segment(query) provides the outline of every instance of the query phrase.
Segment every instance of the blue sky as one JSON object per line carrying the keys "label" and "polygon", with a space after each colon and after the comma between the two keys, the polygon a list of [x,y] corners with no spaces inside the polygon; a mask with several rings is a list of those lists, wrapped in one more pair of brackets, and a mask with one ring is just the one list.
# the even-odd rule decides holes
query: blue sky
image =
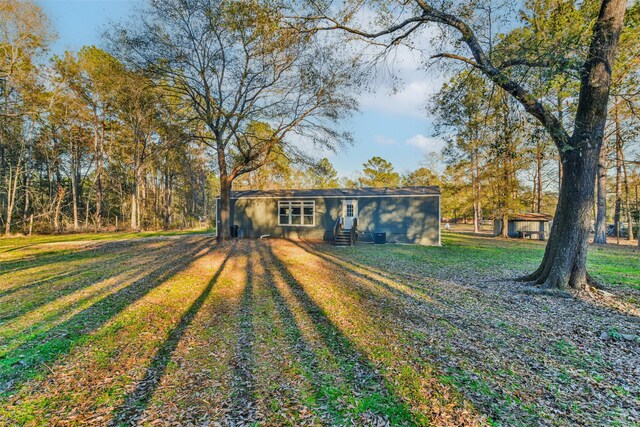
{"label": "blue sky", "polygon": [[[431,137],[432,124],[424,109],[429,95],[437,91],[441,83],[440,76],[419,69],[420,58],[406,49],[395,54],[390,65],[395,75],[400,77],[404,83],[394,92],[388,78],[378,78],[374,85],[375,90],[362,95],[360,100],[361,108],[353,117],[342,125],[352,131],[356,144],[335,154],[329,152],[328,157],[342,176],[353,177],[362,167],[362,163],[373,156],[380,156],[392,162],[398,172],[404,172],[417,168],[435,151],[440,151],[442,141]],[[67,50],[77,51],[84,45],[101,45],[100,35],[110,22],[126,19],[141,0],[36,0],[50,18],[58,37],[52,48],[53,53],[60,54]]]}

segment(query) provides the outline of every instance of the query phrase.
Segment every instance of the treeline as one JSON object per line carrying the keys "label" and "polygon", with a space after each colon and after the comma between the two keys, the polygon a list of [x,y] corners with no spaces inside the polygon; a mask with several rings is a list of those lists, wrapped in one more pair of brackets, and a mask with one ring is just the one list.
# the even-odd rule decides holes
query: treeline
{"label": "treeline", "polygon": [[[334,130],[334,124],[356,108],[355,94],[360,86],[360,57],[340,58],[331,44],[293,29],[285,14],[272,4],[216,3],[216,9],[197,2],[185,4],[177,0],[149,3],[134,25],[114,26],[110,39],[111,53],[92,46],[60,56],[50,56],[47,50],[53,37],[46,17],[34,3],[0,0],[0,221],[5,234],[81,230],[170,228],[203,225],[213,217],[213,197],[221,193],[223,221],[228,221],[230,190],[253,189],[441,185],[443,193],[442,216],[450,218],[472,218],[478,230],[481,218],[506,216],[523,211],[554,213],[563,176],[561,156],[548,130],[523,109],[523,104],[471,62],[457,68],[431,103],[430,113],[435,119],[436,133],[447,142],[440,158],[445,167],[435,166],[435,157],[426,161],[427,166],[401,174],[387,161],[377,156],[368,160],[355,178],[340,178],[327,158],[314,163],[291,135],[306,140],[308,146],[334,150],[351,140],[349,133]],[[524,3],[518,27],[487,42],[491,59],[548,107],[563,129],[573,128],[582,67],[599,1],[579,2],[529,0]],[[613,234],[633,237],[639,209],[640,57],[640,7],[636,2],[628,7],[615,68],[598,176],[596,239],[603,242],[613,222]]]}
{"label": "treeline", "polygon": [[441,185],[441,177],[429,167],[420,167],[402,174],[396,171],[392,163],[378,156],[374,156],[362,164],[362,169],[355,172],[355,177],[348,177],[340,176],[328,159],[324,158],[316,163],[308,165],[294,164],[285,157],[281,157],[257,170],[244,176],[236,181],[235,189],[240,190],[306,189],[319,188],[351,188],[374,187],[425,186]]}
{"label": "treeline", "polygon": [[68,52],[61,56],[47,57],[47,50],[52,38],[47,18],[36,5],[29,2],[4,2],[0,3],[0,216],[4,233],[45,233],[75,230],[134,229],[189,227],[205,223],[211,215],[216,182],[203,147],[180,121],[181,108],[161,93],[161,89],[141,73],[133,71],[108,53],[95,47],[85,47],[76,54]]}

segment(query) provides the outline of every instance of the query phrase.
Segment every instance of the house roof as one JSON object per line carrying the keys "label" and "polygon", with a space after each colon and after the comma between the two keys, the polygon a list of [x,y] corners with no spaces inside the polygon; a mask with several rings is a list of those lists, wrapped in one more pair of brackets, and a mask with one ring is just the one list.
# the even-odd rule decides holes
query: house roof
{"label": "house roof", "polygon": [[553,216],[547,214],[539,213],[517,213],[519,214],[514,214],[509,217],[510,220],[523,221],[549,221],[553,219]]}
{"label": "house roof", "polygon": [[260,190],[238,191],[232,191],[231,196],[232,199],[245,198],[306,198],[325,197],[334,198],[357,197],[381,197],[414,196],[429,196],[440,195],[440,188],[437,186],[417,186],[413,187],[383,188],[360,188],[338,189],[308,189],[286,190]]}

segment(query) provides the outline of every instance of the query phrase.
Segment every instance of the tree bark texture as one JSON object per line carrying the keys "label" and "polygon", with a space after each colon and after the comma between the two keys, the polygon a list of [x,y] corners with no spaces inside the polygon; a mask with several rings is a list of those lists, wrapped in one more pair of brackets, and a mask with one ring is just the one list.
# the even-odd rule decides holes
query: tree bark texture
{"label": "tree bark texture", "polygon": [[480,191],[479,166],[479,151],[477,145],[474,149],[473,157],[472,186],[473,207],[474,223],[474,232],[479,234],[480,230],[480,223],[482,216],[481,210]]}
{"label": "tree bark texture", "polygon": [[606,244],[606,237],[607,228],[606,219],[607,173],[607,148],[603,145],[599,156],[597,168],[597,209],[594,239],[594,243],[599,244]]}
{"label": "tree bark texture", "polygon": [[230,207],[231,187],[232,181],[225,175],[221,174],[220,179],[220,214],[219,212],[220,220],[219,228],[217,235],[220,241],[228,240],[231,238],[230,227]]}
{"label": "tree bark texture", "polygon": [[19,163],[12,171],[10,164],[9,166],[9,172],[7,186],[7,207],[5,227],[5,235],[9,236],[11,232],[11,227],[13,211],[16,203],[17,187],[21,171]]}
{"label": "tree bark texture", "polygon": [[536,195],[537,201],[536,212],[541,214],[542,206],[542,200],[543,192],[542,188],[543,184],[542,176],[543,170],[543,147],[539,140],[537,145],[536,162],[536,173],[537,177],[536,189],[537,193]]}
{"label": "tree bark texture", "polygon": [[630,240],[634,240],[633,227],[633,220],[631,212],[630,199],[630,195],[628,179],[627,171],[624,153],[621,145],[620,147],[620,156],[622,165],[624,194],[624,206],[626,214],[626,218],[628,226],[627,239]]}
{"label": "tree bark texture", "polygon": [[612,70],[626,7],[626,0],[603,0],[594,31],[588,56],[581,79],[580,93],[573,134],[565,144],[556,142],[559,148],[563,174],[558,203],[550,236],[541,265],[534,273],[521,279],[530,280],[547,288],[562,289],[570,288],[583,289],[594,283],[587,273],[586,260],[591,218],[593,206],[596,172],[604,135]]}

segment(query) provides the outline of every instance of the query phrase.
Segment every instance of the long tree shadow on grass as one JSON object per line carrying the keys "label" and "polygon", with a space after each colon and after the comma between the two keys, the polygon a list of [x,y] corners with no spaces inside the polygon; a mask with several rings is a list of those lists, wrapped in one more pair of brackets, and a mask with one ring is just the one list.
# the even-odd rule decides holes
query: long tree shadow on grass
{"label": "long tree shadow on grass", "polygon": [[66,249],[62,249],[53,247],[51,249],[27,255],[18,259],[0,260],[0,283],[2,283],[3,277],[25,270],[61,262],[66,263],[86,260],[98,257],[107,253],[115,254],[123,251],[127,252],[132,246],[144,245],[152,241],[146,242],[142,240],[133,241],[129,240],[121,240],[117,241],[103,241],[93,242],[89,245]]}
{"label": "long tree shadow on grass", "polygon": [[[341,260],[332,252],[315,248],[307,242],[288,240],[293,244],[311,254],[331,263],[337,267],[376,284],[386,286],[373,276],[376,275],[392,281],[398,282],[427,297],[447,305],[456,304],[453,300],[444,298],[440,292],[428,292],[433,283],[439,282],[464,288],[474,288],[482,291],[487,288],[486,282],[492,282],[496,283],[505,281],[509,282],[513,280],[512,276],[486,278],[481,271],[477,273],[478,280],[461,282],[455,279],[433,276],[429,277],[425,280],[416,273],[410,273],[399,271],[392,274],[381,270],[376,266],[356,261],[351,258],[347,261]],[[635,314],[631,313],[623,306],[594,304],[594,300],[587,298],[577,298],[581,301],[599,310],[614,310],[626,316],[639,317]],[[519,284],[511,289],[516,293],[523,293],[522,287],[528,288],[528,284]],[[372,271],[374,274],[358,272],[355,268]],[[459,262],[460,258],[451,261],[452,263]],[[426,301],[418,299],[422,305]],[[413,283],[401,279],[406,278]],[[407,293],[406,297],[410,297]]]}
{"label": "long tree shadow on grass", "polygon": [[[443,326],[452,325],[456,335],[451,340],[456,351],[424,351],[423,356],[437,364],[444,376],[446,382],[450,384],[485,413],[511,426],[518,417],[522,426],[544,423],[545,417],[531,411],[535,401],[522,399],[522,394],[516,394],[512,391],[520,388],[534,390],[529,381],[525,382],[519,378],[535,378],[539,375],[538,368],[531,369],[531,365],[540,366],[539,359],[553,360],[543,365],[560,366],[560,372],[575,372],[581,369],[594,372],[602,368],[602,359],[589,355],[574,356],[579,362],[571,361],[571,352],[585,344],[581,335],[575,340],[569,336],[559,340],[550,335],[537,336],[538,332],[521,325],[512,315],[504,316],[495,309],[502,308],[509,314],[508,302],[502,301],[500,293],[488,293],[485,301],[480,297],[479,301],[493,303],[491,311],[484,312],[478,309],[477,301],[453,298],[440,300],[446,302]],[[614,318],[608,310],[602,307],[592,306],[592,302],[576,300],[568,303],[564,315],[576,310],[583,312],[593,309],[593,318]],[[340,262],[330,254],[326,254],[320,249],[313,250],[307,243],[290,242],[330,263],[340,271],[345,271],[345,265],[353,264],[359,266],[350,259]],[[425,311],[417,310],[403,317],[405,322],[425,323]],[[545,313],[549,308],[542,309],[548,297],[536,297],[537,303],[525,302],[525,307],[530,310],[536,305]],[[557,390],[567,389],[563,385],[579,382],[578,374],[570,374],[575,376],[559,387],[557,383],[552,386]],[[504,366],[508,366],[511,373],[505,382],[503,372]],[[505,349],[514,353],[512,358],[505,358]],[[479,341],[484,344],[480,352],[474,343]],[[466,314],[464,308],[468,303],[470,311]],[[544,381],[548,388],[554,383]],[[584,308],[578,308],[582,304],[590,305]],[[567,418],[563,418],[561,423],[567,423]],[[437,341],[448,342],[447,338]],[[422,350],[431,346],[423,346]],[[529,338],[533,344],[529,345]]]}
{"label": "long tree shadow on grass", "polygon": [[147,369],[145,375],[137,384],[134,390],[127,394],[122,405],[113,411],[114,416],[109,425],[112,426],[133,424],[138,416],[143,413],[166,371],[169,362],[178,344],[211,293],[233,252],[231,247],[213,277],[198,297],[182,316],[180,320],[157,351]]}
{"label": "long tree shadow on grass", "polygon": [[[260,250],[265,271],[266,279],[279,311],[287,326],[286,333],[294,350],[298,352],[305,363],[305,372],[312,382],[316,400],[329,412],[322,415],[332,417],[331,424],[359,421],[348,418],[369,411],[387,417],[392,425],[403,425],[412,422],[413,417],[408,406],[379,373],[371,363],[327,316],[323,310],[308,294],[302,285],[293,275],[287,266],[274,253],[269,245],[265,244]],[[274,269],[289,289],[293,297],[309,318],[314,328],[337,363],[340,378],[322,368],[320,359],[316,355],[310,342],[306,341],[298,327],[293,313],[285,297],[275,285],[275,276],[272,269]]]}
{"label": "long tree shadow on grass", "polygon": [[169,263],[165,263],[141,278],[90,306],[46,332],[37,333],[29,337],[29,341],[5,354],[0,357],[0,396],[14,389],[28,379],[33,377],[40,372],[46,372],[45,368],[47,364],[67,353],[75,346],[83,343],[89,333],[104,325],[107,321],[172,277],[200,257],[205,256],[211,249],[205,253],[198,254],[210,244],[207,239],[199,244],[192,245]]}
{"label": "long tree shadow on grass", "polygon": [[[352,256],[348,261],[337,262],[337,258],[336,254],[329,251],[325,251],[313,247],[313,245],[307,242],[297,241],[291,240],[292,243],[300,247],[305,251],[321,257],[329,261],[342,266],[350,265],[357,268],[371,271],[375,274],[389,280],[398,281],[402,277],[417,281],[426,285],[432,284],[429,282],[444,280],[442,277],[434,276],[424,276],[418,277],[418,274],[399,271],[392,273],[387,272],[381,269],[379,265],[360,262],[356,261]],[[420,286],[406,284],[409,286],[417,290],[421,290]],[[353,273],[360,274],[357,271],[352,269]],[[328,248],[334,246],[324,246]],[[328,260],[327,257],[333,258]]]}
{"label": "long tree shadow on grass", "polygon": [[25,290],[31,290],[43,285],[51,283],[68,278],[74,277],[80,273],[80,270],[76,270],[74,271],[69,271],[55,274],[51,276],[29,283],[30,284],[19,285],[0,291],[0,299],[11,295],[17,292]]}
{"label": "long tree shadow on grass", "polygon": [[[141,274],[147,270],[149,265],[161,264],[171,257],[173,247],[169,245],[157,249],[146,245],[140,248],[136,244],[127,252],[122,253],[115,258],[98,258],[69,273],[75,277],[70,282],[67,277],[65,285],[51,283],[45,288],[23,295],[14,303],[0,299],[0,318],[12,331],[0,337],[0,359],[3,352],[12,347],[20,344],[12,343],[15,339],[22,340],[29,336],[23,332],[28,331],[29,335],[40,334],[55,326],[57,319],[81,307],[92,300],[96,300],[112,292],[113,285],[105,285],[104,280],[129,280]],[[46,312],[36,313],[37,323],[33,324],[25,324],[18,328],[9,324],[14,319],[20,324],[20,317],[34,311],[45,304],[61,299],[77,292],[79,296],[67,304],[60,304],[56,307]],[[133,257],[136,262],[134,268],[123,261],[130,257],[134,250],[145,254]],[[98,277],[81,277],[87,274]]]}
{"label": "long tree shadow on grass", "polygon": [[[41,280],[0,293],[0,305],[7,305],[2,299],[19,292],[25,292],[25,295],[9,307],[4,307],[0,311],[0,321],[5,322],[21,316],[29,311],[34,310],[48,303],[66,296],[74,292],[79,291],[107,278],[100,276],[83,280],[83,276],[89,273],[108,272],[111,277],[121,270],[120,263],[131,256],[127,252],[107,260],[100,258],[94,258],[89,262],[83,263],[81,268],[61,274],[57,277]],[[56,282],[63,280],[67,283],[58,287]],[[43,285],[49,285],[40,292]]]}
{"label": "long tree shadow on grass", "polygon": [[[255,357],[253,349],[255,341],[255,331],[254,320],[255,312],[254,289],[254,277],[253,260],[248,252],[246,258],[246,277],[238,315],[239,328],[237,341],[232,359],[233,371],[232,390],[232,412],[229,419],[231,425],[253,425],[256,421],[257,411],[255,383]],[[252,250],[255,245],[251,243]]]}
{"label": "long tree shadow on grass", "polygon": [[[423,307],[429,307],[430,318],[421,317],[420,321],[431,321],[435,318],[446,317],[446,311],[441,308],[457,303],[449,298],[446,293],[441,292],[443,286],[455,286],[462,290],[470,288],[481,290],[485,287],[477,284],[460,283],[448,279],[435,276],[421,276],[400,271],[392,273],[382,271],[375,266],[355,261],[351,258],[347,260],[341,260],[333,253],[314,248],[310,243],[290,240],[289,242],[301,248],[306,252],[323,260],[347,274],[364,279],[366,283],[384,288],[392,293],[401,300],[407,300],[411,303]],[[411,289],[412,293],[406,291],[390,285],[379,278],[393,282],[405,288]]]}
{"label": "long tree shadow on grass", "polygon": [[372,274],[366,272],[358,271],[358,269],[368,269],[372,267],[359,264],[351,260],[347,261],[339,260],[333,256],[312,248],[309,244],[290,240],[290,242],[310,254],[319,258],[348,275],[363,279],[368,283],[383,288],[398,298],[411,300],[414,303],[420,305],[430,305],[429,299],[434,299],[435,296],[425,291],[424,287],[402,281],[402,286],[409,288],[425,298],[420,298],[410,294],[381,280],[380,277],[393,282],[400,283],[399,278],[389,274],[376,271]]}

